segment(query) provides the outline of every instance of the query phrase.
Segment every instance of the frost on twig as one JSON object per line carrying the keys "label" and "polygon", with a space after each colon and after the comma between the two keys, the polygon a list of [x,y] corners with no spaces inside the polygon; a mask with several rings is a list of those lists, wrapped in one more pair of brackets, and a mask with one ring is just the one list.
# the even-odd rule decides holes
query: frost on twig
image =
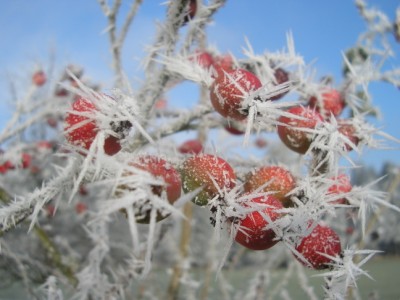
{"label": "frost on twig", "polygon": [[137,13],[138,9],[142,2],[142,0],[137,0],[133,2],[123,24],[121,29],[119,33],[117,31],[117,19],[122,2],[121,0],[114,0],[114,5],[111,7],[107,4],[105,0],[98,0],[99,4],[108,20],[108,28],[104,31],[108,32],[110,41],[110,45],[112,56],[112,64],[115,74],[115,87],[120,88],[124,87],[124,78],[125,78],[122,61],[121,54],[124,43],[129,29],[132,22],[134,18]]}
{"label": "frost on twig", "polygon": [[[365,276],[372,279],[370,275],[364,270],[360,268],[376,254],[381,251],[369,250],[364,250],[344,249],[342,257],[330,257],[333,261],[332,266],[332,270],[316,276],[323,276],[326,284],[325,290],[325,294],[328,299],[345,299],[349,288],[353,287],[357,288],[357,279],[362,276]],[[359,262],[355,262],[355,256],[366,256]]]}
{"label": "frost on twig", "polygon": [[64,299],[62,290],[57,286],[57,278],[54,276],[49,276],[46,281],[40,288],[46,296],[46,299],[49,300],[62,300]]}
{"label": "frost on twig", "polygon": [[59,174],[52,180],[40,188],[38,188],[30,194],[26,196],[22,196],[13,201],[6,206],[0,208],[0,223],[3,231],[8,231],[17,224],[29,217],[31,217],[31,224],[29,229],[32,229],[37,220],[38,215],[44,205],[51,200],[55,199],[61,192],[69,190],[72,183],[71,178],[73,178],[73,173],[77,166],[77,161],[71,158],[65,168],[59,170]]}
{"label": "frost on twig", "polygon": [[91,227],[86,229],[88,234],[91,239],[94,246],[93,247],[88,256],[88,263],[81,271],[76,274],[79,282],[77,288],[77,292],[74,296],[78,299],[85,299],[93,297],[98,298],[104,297],[108,291],[112,290],[113,285],[109,282],[108,277],[103,271],[101,267],[109,252],[109,243],[108,239],[109,235],[107,231],[107,220],[102,220],[99,222],[94,223]]}

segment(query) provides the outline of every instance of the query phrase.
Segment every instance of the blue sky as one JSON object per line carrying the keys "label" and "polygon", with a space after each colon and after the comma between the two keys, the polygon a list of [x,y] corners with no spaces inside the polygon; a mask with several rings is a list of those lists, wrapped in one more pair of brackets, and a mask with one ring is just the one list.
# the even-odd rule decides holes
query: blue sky
{"label": "blue sky", "polygon": [[[56,65],[60,67],[72,61],[85,66],[86,74],[105,85],[112,82],[112,73],[109,67],[111,61],[108,45],[108,36],[101,33],[107,24],[96,0],[37,0],[33,1],[19,0],[3,1],[0,13],[0,38],[2,42],[0,60],[0,129],[10,114],[7,103],[10,98],[8,90],[10,76],[20,80],[28,79],[27,75],[38,62],[46,65],[53,50],[55,54]],[[268,0],[250,1],[228,0],[226,6],[216,14],[215,23],[207,29],[210,44],[217,46],[222,52],[229,51],[241,58],[246,36],[257,52],[282,50],[286,45],[286,32],[291,31],[294,37],[297,52],[301,54],[307,63],[313,62],[320,75],[332,75],[339,84],[341,78],[342,56],[341,52],[354,45],[359,33],[365,30],[365,23],[359,16],[352,0],[325,1],[317,0],[300,1],[296,0]],[[153,41],[155,30],[154,21],[163,19],[165,8],[156,0],[145,0],[134,22],[123,51],[123,60],[126,71],[131,78],[138,74],[139,62],[144,53],[144,46]],[[400,90],[384,83],[371,85],[374,101],[381,109],[383,119],[376,122],[377,126],[392,135],[400,138],[400,121],[398,116],[400,109]],[[400,164],[399,150],[381,151],[370,150],[365,153],[363,160],[369,164],[378,165],[385,161],[390,160]],[[390,0],[381,1],[371,0],[368,3],[382,10],[393,20],[400,1]],[[400,44],[396,44],[393,37],[389,37],[397,56],[391,59],[390,63],[400,66]],[[122,14],[129,6],[130,1],[123,1]]]}

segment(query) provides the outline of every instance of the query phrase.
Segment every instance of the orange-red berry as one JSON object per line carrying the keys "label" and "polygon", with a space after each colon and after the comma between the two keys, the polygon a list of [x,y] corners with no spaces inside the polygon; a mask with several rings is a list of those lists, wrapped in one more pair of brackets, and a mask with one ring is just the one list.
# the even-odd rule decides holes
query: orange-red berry
{"label": "orange-red berry", "polygon": [[199,194],[196,195],[192,201],[196,204],[202,206],[206,205],[211,199],[219,195],[219,191],[226,192],[231,190],[236,185],[236,176],[233,169],[226,161],[219,157],[208,154],[200,154],[188,158],[184,162],[181,169],[183,189],[186,193],[194,191],[198,188],[202,188]]}

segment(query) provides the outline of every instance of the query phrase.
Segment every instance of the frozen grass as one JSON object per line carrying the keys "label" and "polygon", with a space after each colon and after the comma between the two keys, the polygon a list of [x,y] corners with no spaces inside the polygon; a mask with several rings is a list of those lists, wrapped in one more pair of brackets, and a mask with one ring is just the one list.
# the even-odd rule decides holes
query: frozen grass
{"label": "frozen grass", "polygon": [[[377,299],[388,300],[400,298],[399,278],[400,272],[400,256],[383,257],[377,256],[366,264],[365,268],[374,280],[371,280],[365,276],[360,278],[357,282],[360,299]],[[151,285],[153,299],[162,299],[166,296],[169,280],[167,269],[154,269],[147,279],[137,283],[133,289],[132,299],[152,299],[146,293]],[[232,288],[236,290],[244,293],[248,291],[248,280],[253,277],[258,268],[241,268],[229,272],[223,271],[226,281],[230,283]],[[26,292],[22,286],[22,282],[14,282],[13,284],[0,288],[0,299],[26,299]],[[292,272],[286,289],[291,298],[287,299],[308,300],[309,298],[300,287],[296,272]],[[318,299],[323,299],[323,278],[312,276],[320,273],[317,271],[304,269]],[[208,299],[224,299],[222,295],[216,278],[212,275]],[[193,279],[198,280],[200,283],[195,294],[196,299],[201,299],[202,287],[201,283],[204,278],[206,270],[202,269],[193,269]],[[285,275],[286,269],[280,269],[271,272],[270,283],[270,287],[276,287]],[[262,299],[283,299],[279,290],[272,298],[268,298],[276,291],[271,290],[264,290]],[[181,290],[181,297],[178,299],[186,299],[185,290]]]}
{"label": "frozen grass", "polygon": [[[375,280],[372,280],[364,276],[357,281],[358,289],[361,299],[368,299],[374,294],[378,297],[372,299],[400,299],[400,289],[399,285],[400,267],[400,257],[381,257],[377,256],[366,264],[364,268],[371,276]],[[223,273],[227,282],[231,283],[231,287],[237,291],[240,290],[245,294],[248,290],[248,283],[249,279],[254,277],[255,272],[259,271],[259,268],[243,268]],[[150,285],[159,287],[155,295],[159,300],[164,298],[168,282],[165,269],[155,271],[151,274],[152,280]],[[309,300],[309,298],[300,287],[296,272],[292,272],[287,289],[291,299],[302,300]],[[304,269],[309,279],[309,284],[313,287],[318,299],[323,299],[324,295],[323,290],[323,286],[324,282],[322,277],[312,277],[322,272]],[[224,299],[217,282],[213,275],[211,281],[210,293],[208,299]],[[271,272],[271,287],[277,286],[285,274],[286,269],[280,269]],[[206,270],[198,269],[194,269],[193,278],[202,282]],[[264,290],[264,296],[259,299],[283,299],[280,294],[280,290],[273,298],[269,298],[273,290]],[[196,294],[196,299],[201,299],[202,286],[200,285]],[[138,287],[136,296],[139,296],[141,289]],[[146,286],[146,282],[143,282],[142,288]],[[186,298],[182,295],[181,299]]]}

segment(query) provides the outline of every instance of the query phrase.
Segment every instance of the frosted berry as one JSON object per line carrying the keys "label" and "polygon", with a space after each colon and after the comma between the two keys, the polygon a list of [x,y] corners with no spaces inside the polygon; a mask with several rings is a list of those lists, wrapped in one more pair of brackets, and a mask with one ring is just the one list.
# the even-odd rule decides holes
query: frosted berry
{"label": "frosted berry", "polygon": [[32,83],[35,85],[39,87],[44,85],[46,83],[47,79],[46,75],[42,70],[38,70],[40,71],[35,72],[32,77]]}
{"label": "frosted berry", "polygon": [[154,107],[158,110],[162,110],[166,108],[168,104],[167,100],[164,98],[160,98],[162,99],[157,100],[155,103]]}
{"label": "frosted berry", "polygon": [[75,206],[75,210],[78,215],[85,213],[88,209],[87,205],[85,203],[81,202],[77,202]]}
{"label": "frosted berry", "polygon": [[27,169],[31,166],[32,160],[32,156],[30,154],[26,153],[22,153],[21,158],[21,165],[23,169]]}
{"label": "frosted berry", "polygon": [[[339,256],[341,252],[341,245],[339,237],[335,231],[329,227],[322,225],[318,224],[309,235],[303,238],[301,242],[295,249],[305,258],[305,260],[309,263],[313,269],[319,270],[329,268],[332,259],[326,256],[327,255],[332,257]],[[309,265],[295,255],[295,256],[303,265],[307,266]]]}
{"label": "frosted berry", "polygon": [[[9,169],[10,163],[9,161],[5,161],[1,163],[0,164],[0,174],[4,174],[7,173],[7,172],[10,168]],[[0,159],[3,156],[4,152],[1,148],[0,151]]]}
{"label": "frosted berry", "polygon": [[0,167],[0,174],[4,174],[7,173],[8,169],[5,164],[1,164]]}
{"label": "frosted berry", "polygon": [[289,206],[291,202],[290,198],[287,194],[295,188],[296,182],[294,176],[286,169],[280,166],[265,166],[247,174],[246,179],[244,186],[245,192],[252,192],[258,189],[265,184],[270,181],[270,183],[262,188],[259,192],[273,192],[273,196],[279,200],[285,206]]}
{"label": "frosted berry", "polygon": [[202,67],[206,69],[208,69],[213,65],[214,61],[212,56],[209,52],[205,51],[197,51],[193,56],[189,58],[190,60],[194,61],[200,65]]}
{"label": "frosted berry", "polygon": [[[276,68],[274,72],[275,81],[273,82],[277,85],[279,85],[285,83],[289,81],[289,76],[288,72],[281,68]],[[269,98],[267,99],[272,101],[281,99],[283,97],[289,92],[287,91],[285,91]]]}
{"label": "frosted berry", "polygon": [[39,141],[36,143],[36,147],[39,151],[43,151],[45,152],[49,150],[53,150],[53,146],[54,146],[51,142],[46,140],[41,140],[43,141]]}
{"label": "frosted berry", "polygon": [[[76,101],[73,103],[72,108],[73,112],[67,114],[65,121],[67,126],[65,127],[67,140],[74,145],[89,149],[98,132],[98,128],[94,120],[90,121],[90,117],[74,114],[74,112],[83,113],[93,113],[96,109],[93,103],[83,98],[78,97]],[[78,128],[70,130],[71,127],[76,127],[78,124]],[[79,126],[80,122],[82,124]]]}
{"label": "frosted berry", "polygon": [[299,119],[294,117],[282,116],[278,120],[281,124],[277,126],[278,134],[281,140],[287,147],[296,152],[301,154],[305,154],[309,148],[311,144],[313,136],[313,132],[308,132],[304,130],[314,129],[317,125],[317,124],[323,120],[320,114],[314,110],[308,107],[299,106],[295,106],[287,110],[287,112],[296,116],[303,118],[304,119]]}
{"label": "frosted berry", "polygon": [[203,151],[203,147],[201,142],[200,141],[196,139],[191,139],[193,140],[188,140],[181,144],[181,145],[178,149],[179,152],[183,154],[198,154],[202,152]]}
{"label": "frosted berry", "polygon": [[[95,113],[96,109],[95,105],[87,99],[80,97],[78,97],[72,105],[72,112],[68,113],[65,119],[66,124],[65,129],[66,138],[68,142],[74,145],[85,149],[89,149],[99,130],[95,120],[91,120],[90,116],[80,115],[80,113],[85,114]],[[121,150],[120,139],[112,134],[105,138],[104,147],[105,154],[113,155]],[[131,126],[130,122],[126,122],[117,126],[114,124],[116,134],[118,134],[125,129]]]}
{"label": "frosted berry", "polygon": [[[348,140],[356,146],[358,145],[360,140],[358,136],[357,137],[357,132],[354,126],[346,120],[343,119],[338,121],[338,131],[343,135],[347,137]],[[353,150],[353,146],[349,145],[351,144],[346,143],[345,146],[345,151],[349,151]]]}
{"label": "frosted berry", "polygon": [[85,185],[83,184],[82,183],[79,187],[79,194],[82,196],[87,196],[89,193]]}
{"label": "frosted berry", "polygon": [[223,71],[233,71],[235,68],[234,61],[233,57],[229,54],[222,54],[224,55],[219,55],[215,57],[214,56],[214,61],[213,65],[216,72],[219,73],[223,73]]}
{"label": "frosted berry", "polygon": [[51,218],[55,216],[56,211],[56,207],[52,204],[47,204],[45,207],[45,213],[48,218]]}
{"label": "frosted berry", "polygon": [[47,119],[47,123],[50,127],[55,128],[57,127],[58,123],[57,119],[53,117],[48,117]]}
{"label": "frosted berry", "polygon": [[245,123],[238,121],[230,120],[227,122],[225,122],[224,129],[228,132],[233,135],[242,135],[245,133],[246,127],[246,123]]}
{"label": "frosted berry", "polygon": [[225,191],[229,191],[235,186],[236,176],[231,166],[223,159],[213,155],[205,154],[200,154],[187,158],[182,165],[181,170],[183,186],[183,189],[185,193],[191,192],[202,187],[202,189],[199,194],[196,195],[192,201],[196,204],[202,206],[206,205],[211,199],[219,195],[219,190]]}
{"label": "frosted berry", "polygon": [[58,87],[58,89],[57,87],[54,93],[57,97],[65,97],[69,95],[69,91],[66,89],[62,87]]}
{"label": "frosted berry", "polygon": [[[343,173],[342,173],[335,177],[331,179],[336,182],[328,189],[328,194],[341,195],[339,194],[349,193],[352,189],[352,185],[349,176]],[[346,204],[347,200],[345,198],[341,198],[331,202],[334,204]]]}
{"label": "frosted berry", "polygon": [[243,100],[252,92],[260,88],[262,85],[257,76],[250,72],[243,69],[236,69],[231,71],[219,72],[215,80],[210,88],[210,96],[211,102],[216,111],[225,117],[228,117],[237,120],[244,120],[247,116],[248,112],[246,107],[243,107]]}
{"label": "frosted berry", "polygon": [[[149,172],[153,176],[164,181],[165,185],[160,186],[154,185],[151,187],[154,194],[160,197],[165,192],[167,200],[172,205],[181,195],[181,190],[182,184],[180,174],[169,162],[156,156],[148,155],[147,156],[143,156],[131,164],[133,166],[139,169]],[[150,223],[151,206],[151,202],[150,205],[145,205],[142,207],[135,207],[135,211],[136,221],[139,223]],[[156,221],[160,221],[169,215],[163,214],[159,211],[157,211]]]}
{"label": "frosted berry", "polygon": [[335,89],[329,88],[325,88],[320,96],[312,96],[309,100],[309,106],[313,108],[321,114],[325,119],[329,119],[331,116],[331,114],[336,117],[340,115],[343,110],[345,106],[345,102],[340,92]]}
{"label": "frosted berry", "polygon": [[[265,207],[260,208],[260,212],[256,210],[249,213],[242,219],[238,222],[239,228],[235,237],[235,241],[247,248],[254,250],[265,250],[275,245],[278,241],[275,233],[272,228],[266,230],[266,226],[270,223],[263,217],[266,215],[273,221],[277,220],[282,215],[275,210],[284,208],[278,199],[271,195],[270,196],[256,197],[249,201],[255,203],[262,205],[265,205]],[[250,204],[246,203],[245,206],[250,207]]]}
{"label": "frosted berry", "polygon": [[258,138],[254,141],[254,143],[256,147],[261,149],[267,147],[268,143],[266,139],[260,137]]}

